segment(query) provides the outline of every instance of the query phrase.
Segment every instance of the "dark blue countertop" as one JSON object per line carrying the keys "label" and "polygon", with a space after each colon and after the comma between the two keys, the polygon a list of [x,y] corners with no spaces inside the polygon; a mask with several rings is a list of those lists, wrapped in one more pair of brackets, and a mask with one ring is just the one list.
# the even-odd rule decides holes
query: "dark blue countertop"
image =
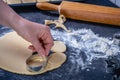
{"label": "dark blue countertop", "polygon": [[[0,80],[111,80],[112,76],[112,75],[107,73],[106,70],[106,64],[104,60],[105,59],[98,59],[94,61],[93,62],[91,66],[94,66],[95,68],[96,69],[91,68],[87,68],[82,70],[80,68],[77,72],[74,70],[71,72],[70,72],[72,64],[71,63],[69,59],[69,57],[66,62],[59,68],[49,72],[39,75],[30,76],[17,74],[13,73],[0,69]],[[87,29],[91,29],[95,34],[99,34],[99,36],[104,37],[108,37],[112,38],[113,34],[120,32],[120,27],[111,25],[107,25],[103,24],[93,23],[81,21],[74,20],[68,19],[66,23],[64,24],[70,28],[76,30],[84,28]],[[23,7],[25,6],[19,7],[21,6],[17,7],[13,6],[12,7],[17,13],[23,17],[32,21],[40,23],[44,23],[44,19],[57,19],[59,15],[58,12],[46,11],[42,11],[35,8],[35,6],[31,6]],[[108,6],[117,7],[117,6],[107,0],[86,0],[85,2],[87,3],[101,5]],[[11,29],[8,28],[3,28],[1,25],[0,28],[0,34],[2,34]],[[68,51],[69,53],[70,48],[69,46],[67,52],[66,50],[66,55],[69,56]],[[53,29],[52,27],[51,29]]]}

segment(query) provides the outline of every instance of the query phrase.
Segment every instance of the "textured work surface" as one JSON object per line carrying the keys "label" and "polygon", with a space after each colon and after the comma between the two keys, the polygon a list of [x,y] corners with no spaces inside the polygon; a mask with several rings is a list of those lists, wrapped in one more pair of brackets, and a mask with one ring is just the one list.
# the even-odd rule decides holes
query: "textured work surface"
{"label": "textured work surface", "polygon": [[120,7],[120,1],[118,0],[110,0],[110,1]]}
{"label": "textured work surface", "polygon": [[[111,76],[112,77],[110,74],[106,73],[106,71],[104,59],[98,59],[92,62],[91,68],[87,68],[83,70],[79,69],[79,71],[76,71],[74,68],[71,72],[71,69],[73,65],[70,60],[70,58],[68,58],[68,59],[63,66],[58,69],[54,70],[50,72],[44,73],[46,74],[32,76],[20,75],[8,72],[1,69],[0,72],[0,80],[111,80]],[[107,25],[92,23],[80,21],[77,21],[68,19],[66,23],[65,24],[68,28],[76,30],[84,28],[89,29],[91,29],[95,34],[99,34],[99,36],[104,37],[108,37],[112,38],[113,34],[117,32],[120,32],[120,27]],[[57,19],[59,15],[57,14],[59,13],[50,11],[46,12],[42,11],[37,11],[37,10],[31,7],[27,8],[21,8],[16,10],[19,14],[27,19],[31,20],[32,21],[40,23],[44,23],[44,19]],[[115,8],[115,5],[106,0],[85,0],[89,3],[94,4],[92,3],[108,6],[114,6]],[[0,27],[0,34],[2,34],[8,31],[10,29],[6,28]],[[68,45],[67,49],[68,49],[66,53],[67,55],[68,57],[70,49]],[[55,25],[50,26],[55,30],[53,27]],[[59,30],[63,31],[62,29]]]}

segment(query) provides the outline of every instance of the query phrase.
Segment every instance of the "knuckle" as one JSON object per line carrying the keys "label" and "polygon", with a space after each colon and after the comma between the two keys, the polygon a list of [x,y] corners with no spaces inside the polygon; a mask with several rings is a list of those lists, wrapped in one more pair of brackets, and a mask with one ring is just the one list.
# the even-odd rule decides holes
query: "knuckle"
{"label": "knuckle", "polygon": [[54,44],[52,41],[50,45],[52,47]]}
{"label": "knuckle", "polygon": [[47,29],[45,30],[50,30],[49,26],[44,27]]}

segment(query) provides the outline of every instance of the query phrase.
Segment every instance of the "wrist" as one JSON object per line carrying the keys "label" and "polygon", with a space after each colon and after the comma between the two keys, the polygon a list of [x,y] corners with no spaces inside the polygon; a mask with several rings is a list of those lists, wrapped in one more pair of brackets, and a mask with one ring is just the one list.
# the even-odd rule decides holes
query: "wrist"
{"label": "wrist", "polygon": [[22,18],[18,15],[13,15],[10,20],[9,22],[9,26],[13,29],[16,30],[17,28],[20,24],[22,22]]}
{"label": "wrist", "polygon": [[17,32],[19,33],[26,25],[27,20],[21,17],[22,16],[17,16],[16,18],[16,16],[12,19],[16,19],[12,22],[11,21],[11,25],[10,25],[12,29],[13,29]]}

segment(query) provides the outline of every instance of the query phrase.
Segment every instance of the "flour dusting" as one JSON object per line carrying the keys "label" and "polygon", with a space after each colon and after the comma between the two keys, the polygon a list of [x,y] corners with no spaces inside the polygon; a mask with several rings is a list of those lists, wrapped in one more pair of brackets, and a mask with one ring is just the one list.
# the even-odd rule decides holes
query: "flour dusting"
{"label": "flour dusting", "polygon": [[100,58],[107,58],[109,56],[114,55],[118,55],[116,54],[120,53],[120,49],[119,46],[114,44],[113,42],[114,41],[108,38],[100,37],[98,37],[100,36],[96,34],[90,29],[81,29],[77,30],[73,30],[71,33],[63,32],[62,32],[58,30],[51,30],[51,33],[54,39],[55,40],[59,40],[64,42],[69,49],[70,50],[65,52],[67,53],[68,51],[68,57],[67,55],[69,61],[74,65],[70,65],[71,67],[71,71],[74,70],[79,71],[80,67],[81,69],[85,69],[89,67],[92,63],[92,61]]}

